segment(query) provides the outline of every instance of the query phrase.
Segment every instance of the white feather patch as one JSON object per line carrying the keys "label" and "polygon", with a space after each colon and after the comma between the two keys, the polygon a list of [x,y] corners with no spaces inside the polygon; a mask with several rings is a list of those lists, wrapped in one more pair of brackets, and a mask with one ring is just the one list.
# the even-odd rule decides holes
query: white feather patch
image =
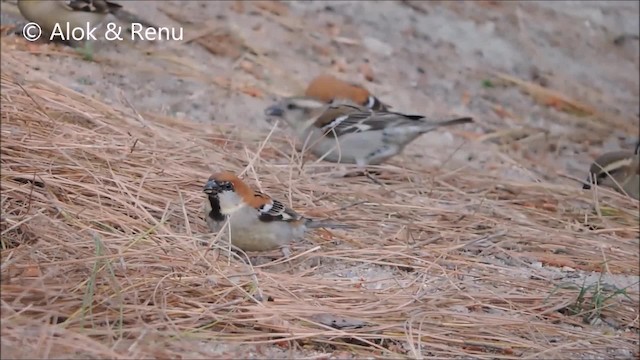
{"label": "white feather patch", "polygon": [[274,206],[270,203],[266,203],[268,204],[264,204],[260,209],[260,212],[264,213],[268,213],[273,207]]}
{"label": "white feather patch", "polygon": [[369,108],[372,108],[374,106],[375,102],[375,98],[373,96],[369,96],[368,99],[367,105],[365,105]]}
{"label": "white feather patch", "polygon": [[620,168],[631,165],[631,163],[635,160],[633,159],[629,157],[629,158],[622,159],[611,163],[606,166],[603,167],[601,172],[609,172],[609,173]]}
{"label": "white feather patch", "polygon": [[296,220],[296,218],[295,218],[288,213],[287,212],[283,212],[281,215],[283,220],[285,221]]}
{"label": "white feather patch", "polygon": [[296,100],[291,102],[297,106],[297,107],[305,109],[313,109],[320,108],[326,106],[326,104],[317,100],[313,99],[299,98],[301,99],[294,99]]}
{"label": "white feather patch", "polygon": [[373,127],[365,122],[360,122],[362,123],[355,124],[353,127],[357,129],[362,132],[368,131]]}
{"label": "white feather patch", "polygon": [[322,127],[321,129],[323,132],[327,132],[333,129],[337,126],[344,121],[350,117],[348,115],[344,115],[336,118],[328,124]]}

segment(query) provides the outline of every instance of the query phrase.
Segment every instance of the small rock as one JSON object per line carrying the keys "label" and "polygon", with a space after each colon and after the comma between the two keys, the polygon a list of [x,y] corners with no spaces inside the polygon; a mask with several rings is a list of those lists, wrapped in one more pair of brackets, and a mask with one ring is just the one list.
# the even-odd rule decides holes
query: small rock
{"label": "small rock", "polygon": [[348,328],[350,329],[361,328],[367,325],[367,323],[363,321],[357,319],[344,317],[328,313],[319,313],[308,317],[312,320],[324,325],[333,327],[337,329],[343,329]]}
{"label": "small rock", "polygon": [[630,350],[623,348],[622,348],[615,350],[616,351],[614,352],[622,358],[632,358],[633,356],[633,355]]}
{"label": "small rock", "polygon": [[385,43],[378,39],[371,37],[364,37],[363,42],[364,46],[369,50],[375,53],[386,56],[390,56],[393,52],[393,48],[389,44]]}
{"label": "small rock", "polygon": [[460,305],[454,305],[449,307],[450,310],[458,313],[467,314],[470,312],[468,308],[466,306]]}

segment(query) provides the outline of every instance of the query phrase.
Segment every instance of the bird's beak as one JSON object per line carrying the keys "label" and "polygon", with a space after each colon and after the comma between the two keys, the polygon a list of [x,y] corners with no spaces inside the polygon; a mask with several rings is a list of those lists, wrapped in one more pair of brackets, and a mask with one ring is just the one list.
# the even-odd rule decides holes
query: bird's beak
{"label": "bird's beak", "polygon": [[282,107],[281,107],[277,105],[273,105],[265,109],[265,114],[268,116],[273,116],[280,117],[284,115],[284,111],[283,111]]}
{"label": "bird's beak", "polygon": [[215,194],[218,192],[219,188],[219,187],[218,183],[213,180],[209,180],[204,187],[203,190],[206,194]]}

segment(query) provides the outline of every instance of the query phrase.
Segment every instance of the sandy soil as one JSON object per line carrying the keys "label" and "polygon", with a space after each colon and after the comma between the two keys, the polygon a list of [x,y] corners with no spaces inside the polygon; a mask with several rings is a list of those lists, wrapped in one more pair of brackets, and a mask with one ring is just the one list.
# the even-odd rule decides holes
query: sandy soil
{"label": "sandy soil", "polygon": [[[414,143],[394,163],[421,161],[454,168],[464,165],[483,171],[496,172],[508,178],[521,178],[579,184],[568,177],[582,179],[591,160],[602,151],[632,147],[639,137],[639,44],[637,38],[620,36],[639,34],[639,3],[634,1],[528,2],[381,1],[376,3],[319,1],[282,4],[192,1],[148,1],[127,3],[126,7],[161,26],[184,27],[184,41],[101,41],[94,44],[93,61],[85,61],[72,49],[52,44],[30,44],[17,36],[11,46],[24,50],[24,59],[34,73],[43,74],[82,93],[126,109],[133,106],[137,111],[166,114],[199,122],[204,128],[221,121],[269,129],[270,125],[264,121],[263,110],[278,96],[298,93],[307,81],[324,71],[365,85],[395,110],[441,117],[452,114],[473,116],[477,124],[460,129],[427,134]],[[330,271],[348,277],[385,278],[390,270],[380,267],[355,269],[337,266]],[[557,269],[556,278],[567,278],[576,283],[595,280],[599,274],[577,274],[571,269]],[[3,26],[20,20],[15,5],[3,1]],[[605,281],[622,287],[638,282],[638,276],[609,276]],[[273,357],[288,357],[284,351],[274,350]],[[236,351],[245,351],[226,347],[219,352]],[[520,86],[506,77],[521,80]]]}

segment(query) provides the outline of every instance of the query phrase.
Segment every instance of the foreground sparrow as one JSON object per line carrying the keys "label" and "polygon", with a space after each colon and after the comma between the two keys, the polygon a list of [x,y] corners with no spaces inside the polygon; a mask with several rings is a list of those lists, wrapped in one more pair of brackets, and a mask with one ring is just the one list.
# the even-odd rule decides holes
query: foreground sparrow
{"label": "foreground sparrow", "polygon": [[267,251],[277,249],[281,249],[285,257],[290,256],[289,243],[301,239],[307,229],[320,227],[333,228],[345,228],[350,226],[313,220],[303,217],[277,200],[271,199],[268,195],[253,190],[232,172],[225,171],[210,176],[203,190],[207,196],[204,208],[207,225],[212,232],[229,231],[228,229],[222,229],[225,222],[229,218],[231,243],[244,251]]}
{"label": "foreground sparrow", "polygon": [[281,118],[289,125],[315,156],[331,162],[356,164],[360,167],[379,164],[402,152],[406,145],[421,135],[441,127],[472,122],[472,118],[465,117],[435,122],[427,121],[423,115],[407,115],[394,112],[381,112],[367,111],[359,107],[342,104],[337,105],[329,104],[307,97],[291,97],[283,100],[265,110],[266,115]]}
{"label": "foreground sparrow", "polygon": [[[54,31],[56,24],[60,24],[60,28],[66,36],[66,24],[69,23],[69,29],[82,28],[86,31],[88,27],[92,29],[101,25],[109,12],[122,21],[129,24],[135,22],[147,27],[157,28],[156,26],[143,20],[135,15],[123,9],[121,5],[110,1],[100,0],[18,0],[17,4],[19,10],[23,17],[29,21],[37,23],[41,28],[48,39]],[[67,39],[65,42],[74,47],[82,42],[71,39]]]}
{"label": "foreground sparrow", "polygon": [[323,102],[328,103],[339,101],[346,100],[375,111],[387,111],[389,106],[383,103],[366,89],[359,85],[347,82],[330,75],[320,75],[312,80],[305,91],[305,96],[317,99]]}
{"label": "foreground sparrow", "polygon": [[[635,152],[625,151],[614,151],[603,154],[592,163],[589,170],[589,176],[586,181],[591,184],[591,179],[600,186],[605,186],[636,199],[640,198],[640,141],[636,146]],[[585,184],[582,188],[587,189],[591,188],[590,184]]]}

